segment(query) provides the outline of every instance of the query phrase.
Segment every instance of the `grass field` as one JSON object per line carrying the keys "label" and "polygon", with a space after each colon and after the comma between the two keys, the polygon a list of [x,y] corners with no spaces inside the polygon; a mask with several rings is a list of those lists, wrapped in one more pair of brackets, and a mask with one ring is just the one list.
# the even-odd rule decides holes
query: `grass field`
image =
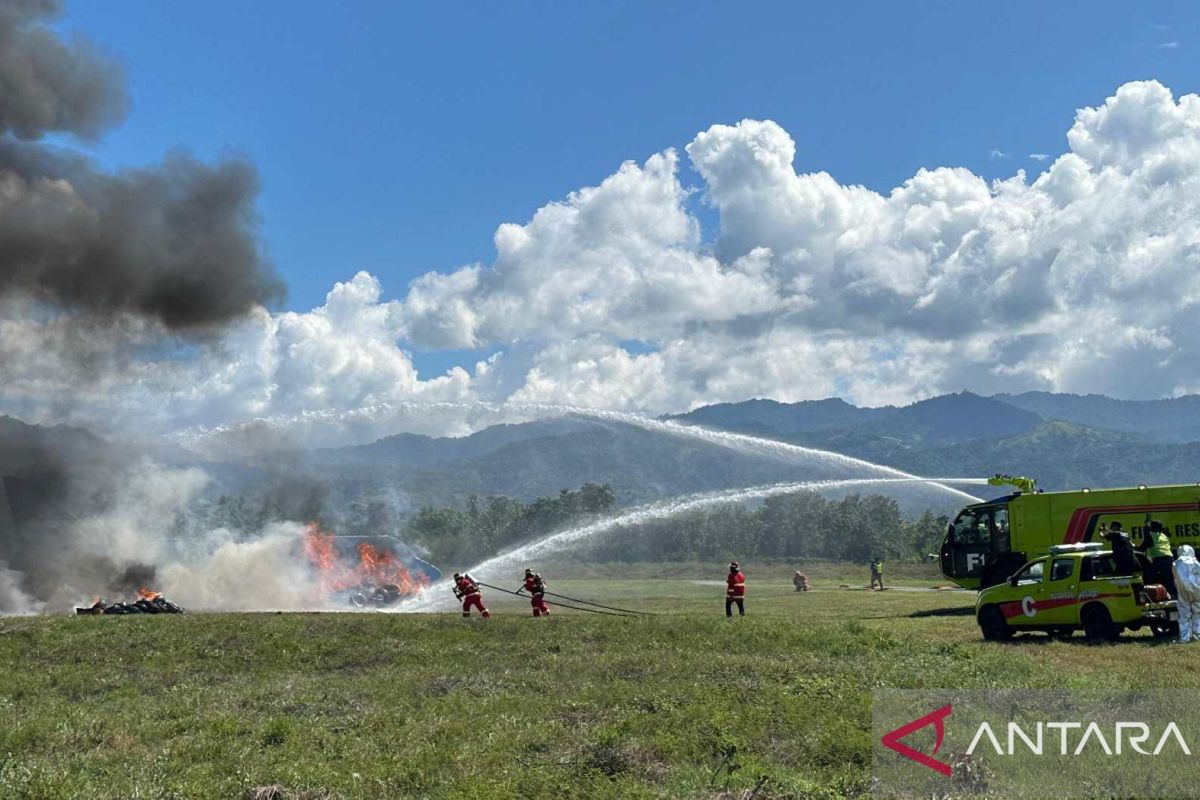
{"label": "grass field", "polygon": [[803,595],[791,592],[788,567],[749,571],[748,617],[724,619],[720,566],[561,567],[547,574],[558,592],[662,612],[656,617],[618,618],[565,611],[534,621],[525,602],[489,593],[493,619],[465,621],[456,615],[334,614],[246,614],[113,617],[5,618],[0,623],[0,798],[430,797],[435,798],[786,798],[864,796],[870,788],[870,691],[884,687],[1167,687],[1200,685],[1200,661],[1189,648],[1166,645],[1146,635],[1127,635],[1118,645],[1097,647],[1032,634],[1005,645],[985,644],[966,608],[974,603],[969,592],[907,591],[939,584],[926,567],[887,570],[895,590],[867,593],[863,568],[827,565],[807,569],[817,588]]}

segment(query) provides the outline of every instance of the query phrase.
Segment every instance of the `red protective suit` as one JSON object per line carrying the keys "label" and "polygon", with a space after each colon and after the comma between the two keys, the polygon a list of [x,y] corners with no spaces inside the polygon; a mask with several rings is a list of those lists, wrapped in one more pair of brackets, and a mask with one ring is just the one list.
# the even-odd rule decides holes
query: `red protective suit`
{"label": "red protective suit", "polygon": [[472,607],[477,608],[484,619],[490,617],[490,613],[483,603],[480,589],[469,575],[462,575],[456,580],[455,594],[463,601],[462,614],[465,618],[470,616]]}
{"label": "red protective suit", "polygon": [[544,599],[545,588],[545,583],[539,574],[527,575],[524,580],[524,589],[531,595],[531,605],[534,617],[538,617],[550,614],[550,608]]}
{"label": "red protective suit", "polygon": [[732,608],[736,603],[740,616],[745,616],[744,600],[745,596],[745,577],[740,569],[731,569],[727,577],[727,593],[725,607],[727,617],[732,616]]}
{"label": "red protective suit", "polygon": [[730,573],[727,577],[727,597],[744,597],[746,592],[745,583],[745,576],[740,570]]}

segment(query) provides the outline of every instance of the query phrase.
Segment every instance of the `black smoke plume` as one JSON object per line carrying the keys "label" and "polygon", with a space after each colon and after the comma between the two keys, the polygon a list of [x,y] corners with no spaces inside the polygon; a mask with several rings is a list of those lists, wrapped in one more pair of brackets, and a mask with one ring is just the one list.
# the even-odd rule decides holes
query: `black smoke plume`
{"label": "black smoke plume", "polygon": [[91,137],[122,118],[127,103],[117,67],[84,42],[63,42],[44,24],[60,11],[56,0],[0,0],[0,135],[8,139],[0,144],[0,296],[24,297],[101,322],[131,315],[157,321],[174,332],[193,333],[216,328],[257,306],[280,299],[284,287],[263,256],[257,233],[258,174],[250,164],[236,159],[209,166],[183,154],[171,155],[162,165],[112,174],[100,171],[85,159],[31,142],[50,132]]}

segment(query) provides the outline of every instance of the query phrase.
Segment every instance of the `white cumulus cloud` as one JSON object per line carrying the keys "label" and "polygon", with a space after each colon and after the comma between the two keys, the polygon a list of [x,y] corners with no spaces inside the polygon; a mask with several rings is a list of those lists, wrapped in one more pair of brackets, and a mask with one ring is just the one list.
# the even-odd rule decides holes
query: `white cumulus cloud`
{"label": "white cumulus cloud", "polygon": [[[1032,182],[1023,171],[991,182],[961,167],[929,167],[887,192],[841,183],[829,173],[796,173],[796,143],[780,125],[766,119],[716,125],[698,133],[683,151],[703,185],[685,186],[681,153],[668,148],[540,209],[527,222],[497,227],[494,260],[423,275],[388,299],[377,279],[363,272],[335,286],[322,306],[307,312],[256,313],[212,341],[179,344],[143,323],[130,322],[91,338],[46,309],[10,300],[0,311],[0,399],[7,410],[35,419],[90,421],[153,429],[418,401],[442,403],[514,400],[657,411],[758,396],[791,400],[839,395],[867,404],[904,402],[944,391],[1094,390],[1124,397],[1161,396],[1200,388],[1200,97],[1179,97],[1154,80],[1124,84],[1101,104],[1078,110],[1062,153]],[[444,348],[478,350],[472,362],[439,376],[419,376],[410,353]],[[716,211],[717,230],[702,230],[700,203]]]}
{"label": "white cumulus cloud", "polygon": [[[1176,100],[1163,85],[1146,81],[1126,84],[1098,107],[1081,109],[1067,135],[1068,149],[1032,184],[1021,170],[1007,180],[989,182],[963,168],[925,168],[887,194],[839,183],[827,173],[796,174],[793,138],[774,122],[747,120],[702,131],[685,149],[720,220],[715,243],[705,245],[679,179],[676,154],[668,150],[541,210],[528,225],[500,227],[495,264],[420,278],[398,312],[411,336],[425,346],[501,345],[531,338],[543,342],[518,397],[659,410],[763,394],[790,399],[841,393],[865,403],[903,400],[962,387],[988,391],[1047,388],[1144,396],[1182,391],[1197,382],[1186,366],[1194,337],[1200,207],[1195,190],[1200,170],[1200,99],[1191,94]],[[626,351],[623,338],[652,343],[651,352]],[[459,323],[450,327],[429,322],[449,308]],[[423,333],[448,328],[459,333],[440,339]]]}

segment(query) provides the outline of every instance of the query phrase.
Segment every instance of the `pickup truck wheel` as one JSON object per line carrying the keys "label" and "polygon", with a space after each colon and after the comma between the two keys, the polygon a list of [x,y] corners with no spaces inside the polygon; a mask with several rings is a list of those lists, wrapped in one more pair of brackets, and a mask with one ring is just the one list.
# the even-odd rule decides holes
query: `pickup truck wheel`
{"label": "pickup truck wheel", "polygon": [[1082,617],[1082,622],[1087,640],[1093,644],[1097,643],[1114,642],[1119,637],[1120,628],[1113,624],[1110,613],[1103,605],[1094,604],[1085,608]]}
{"label": "pickup truck wheel", "polygon": [[1177,623],[1164,622],[1160,623],[1151,623],[1151,629],[1155,638],[1160,638],[1175,637],[1179,634]]}
{"label": "pickup truck wheel", "polygon": [[1004,641],[1009,639],[1013,636],[1013,632],[1007,624],[1001,611],[995,605],[990,605],[981,610],[978,620],[983,637],[986,641]]}

